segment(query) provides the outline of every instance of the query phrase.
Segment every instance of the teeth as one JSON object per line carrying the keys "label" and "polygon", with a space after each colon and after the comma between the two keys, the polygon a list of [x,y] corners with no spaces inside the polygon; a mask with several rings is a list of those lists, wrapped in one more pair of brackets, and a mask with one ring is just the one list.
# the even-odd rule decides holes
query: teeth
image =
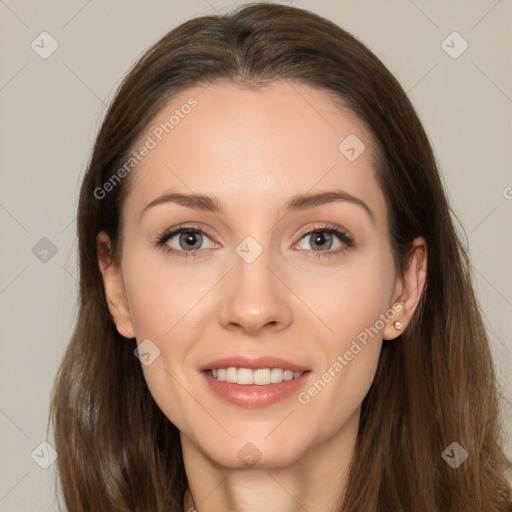
{"label": "teeth", "polygon": [[275,369],[270,370],[270,382],[273,383],[279,383],[283,381],[284,372],[283,370],[278,368],[273,368]]}
{"label": "teeth", "polygon": [[300,377],[305,372],[294,372],[290,370],[285,370],[278,368],[271,369],[267,368],[254,370],[243,368],[229,367],[209,370],[210,376],[218,380],[243,385],[265,385],[279,383],[292,380]]}
{"label": "teeth", "polygon": [[237,380],[237,369],[233,367],[230,367],[226,369],[226,376],[225,378],[227,382],[236,382]]}
{"label": "teeth", "polygon": [[244,385],[249,385],[256,384],[259,382],[255,382],[255,377],[257,372],[249,369],[243,368],[238,369],[234,368],[229,368],[228,371],[232,369],[231,375],[234,377],[230,380],[226,377],[226,382],[236,383]]}

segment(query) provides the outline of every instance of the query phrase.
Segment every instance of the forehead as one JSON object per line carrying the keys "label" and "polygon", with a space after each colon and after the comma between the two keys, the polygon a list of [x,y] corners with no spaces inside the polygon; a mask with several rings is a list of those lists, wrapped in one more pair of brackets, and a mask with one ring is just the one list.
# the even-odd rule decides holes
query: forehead
{"label": "forehead", "polygon": [[130,203],[130,211],[140,211],[157,196],[170,190],[218,196],[225,205],[260,208],[284,202],[293,195],[323,190],[342,189],[385,210],[384,199],[375,178],[373,140],[359,119],[325,91],[291,81],[279,81],[255,90],[232,83],[213,83],[207,86],[189,88],[171,99],[154,118],[139,141],[150,148],[132,173],[126,203]]}

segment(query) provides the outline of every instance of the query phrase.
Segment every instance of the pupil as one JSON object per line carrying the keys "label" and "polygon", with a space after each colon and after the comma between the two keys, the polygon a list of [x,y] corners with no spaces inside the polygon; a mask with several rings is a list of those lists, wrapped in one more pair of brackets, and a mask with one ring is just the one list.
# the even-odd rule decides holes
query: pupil
{"label": "pupil", "polygon": [[326,232],[318,232],[314,235],[313,240],[313,244],[323,249],[327,249],[330,247],[324,247],[324,244],[331,245],[328,243],[331,239],[331,234]]}
{"label": "pupil", "polygon": [[[194,246],[198,244],[200,247],[201,244],[200,235],[199,233],[191,232],[184,232],[181,237],[180,244],[185,250],[189,250],[194,248]],[[198,237],[199,238],[199,245],[198,243]],[[191,245],[186,245],[186,244],[190,244]]]}

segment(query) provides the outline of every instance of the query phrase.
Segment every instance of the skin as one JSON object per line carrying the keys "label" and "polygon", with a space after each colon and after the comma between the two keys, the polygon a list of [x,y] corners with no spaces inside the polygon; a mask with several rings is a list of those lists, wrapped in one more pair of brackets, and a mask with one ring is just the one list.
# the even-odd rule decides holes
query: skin
{"label": "skin", "polygon": [[[140,343],[148,338],[160,349],[160,356],[143,368],[148,387],[162,411],[179,428],[191,494],[198,512],[225,510],[248,512],[266,510],[323,512],[334,509],[343,493],[346,473],[355,445],[361,404],[374,378],[383,339],[392,340],[400,334],[393,322],[400,320],[405,329],[417,305],[425,282],[426,248],[423,238],[414,239],[412,255],[401,279],[396,275],[388,238],[388,216],[384,197],[375,178],[371,153],[372,139],[360,121],[318,89],[281,81],[257,91],[220,81],[205,88],[194,87],[173,98],[155,118],[144,137],[194,95],[199,104],[153,149],[134,172],[123,210],[124,226],[121,264],[117,267],[110,256],[108,234],[98,234],[98,259],[110,311],[120,333]],[[223,401],[209,390],[197,368],[219,357],[274,355],[312,368],[303,390],[307,390],[345,352],[360,333],[371,326],[394,305],[402,308],[307,405],[299,403],[296,394],[268,407],[250,410]],[[184,258],[153,245],[164,230],[188,223],[205,233],[199,256]],[[349,201],[338,201],[284,214],[283,205],[295,195],[340,189],[366,203],[373,217],[361,206]],[[226,211],[216,214],[168,202],[142,211],[153,199],[169,191],[217,196]],[[327,223],[349,233],[354,244],[340,243],[335,236],[329,251],[321,251],[306,234]],[[356,134],[367,148],[355,161],[349,161],[337,148],[349,134]],[[264,250],[252,264],[241,258],[235,248],[248,236],[252,236]],[[249,467],[236,454],[250,441],[257,449],[261,458]],[[166,243],[180,250],[179,234]]]}

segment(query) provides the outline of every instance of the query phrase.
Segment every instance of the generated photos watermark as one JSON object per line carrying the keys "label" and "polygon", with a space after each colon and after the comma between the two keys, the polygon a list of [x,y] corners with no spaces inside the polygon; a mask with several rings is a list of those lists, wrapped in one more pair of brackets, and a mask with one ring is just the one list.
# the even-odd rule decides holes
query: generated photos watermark
{"label": "generated photos watermark", "polygon": [[371,327],[367,327],[357,335],[356,339],[352,340],[350,347],[342,355],[338,355],[337,358],[321,376],[306,390],[299,393],[297,397],[300,404],[305,405],[309,404],[313,398],[319,394],[354,358],[367,345],[368,341],[378,335],[384,328],[397,314],[403,310],[403,304],[396,303],[384,313],[380,314],[379,318]]}
{"label": "generated photos watermark", "polygon": [[175,129],[198,104],[198,100],[194,97],[189,97],[186,102],[174,110],[174,114],[170,116],[168,120],[160,123],[152,129],[151,134],[147,136],[146,140],[140,145],[138,149],[134,150],[131,155],[117,171],[100,187],[95,188],[93,193],[96,199],[100,200],[105,198],[137,165],[140,162],[170,133]]}

